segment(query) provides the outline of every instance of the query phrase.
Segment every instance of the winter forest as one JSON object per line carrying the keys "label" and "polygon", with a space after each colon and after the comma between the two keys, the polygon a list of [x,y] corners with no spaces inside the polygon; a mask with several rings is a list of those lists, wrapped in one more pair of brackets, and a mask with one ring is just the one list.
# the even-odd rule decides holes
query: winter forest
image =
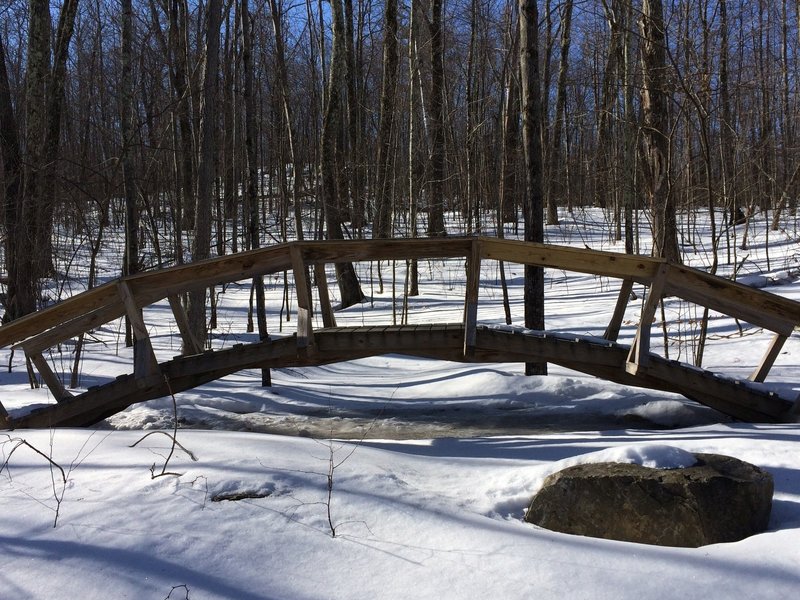
{"label": "winter forest", "polygon": [[[691,217],[676,220],[676,214],[709,213],[714,248],[707,268],[715,272],[719,254],[747,241],[727,236],[732,219],[761,218],[775,225],[796,207],[798,185],[798,70],[800,1],[658,0],[518,0],[328,0],[119,0],[3,0],[0,4],[0,138],[5,320],[39,309],[44,281],[69,262],[59,240],[78,240],[90,258],[89,286],[93,285],[92,264],[113,231],[124,231],[125,253],[122,275],[293,239],[439,236],[447,233],[501,235],[507,230],[534,242],[541,239],[542,227],[577,207],[603,208],[609,236],[638,253],[639,231],[653,236],[653,252],[679,262],[682,245],[692,242]],[[343,305],[358,301],[361,293],[345,271],[338,273]]]}

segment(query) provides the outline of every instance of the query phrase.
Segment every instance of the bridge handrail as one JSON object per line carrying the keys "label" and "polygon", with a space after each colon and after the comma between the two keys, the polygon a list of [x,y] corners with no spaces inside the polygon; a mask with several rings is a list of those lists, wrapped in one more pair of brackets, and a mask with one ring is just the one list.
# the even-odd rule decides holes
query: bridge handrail
{"label": "bridge handrail", "polygon": [[[388,260],[436,259],[462,257],[468,260],[477,244],[480,258],[553,268],[629,280],[651,287],[665,261],[649,257],[483,237],[470,238],[362,240],[292,242],[120,278],[64,300],[55,305],[7,324],[0,326],[0,347],[16,344],[54,328],[60,333],[40,338],[39,346],[48,347],[125,315],[126,310],[118,290],[118,281],[124,281],[130,289],[139,309],[175,294],[292,269],[290,248],[296,248],[306,264]],[[786,336],[800,323],[800,303],[685,266],[669,264],[663,284],[663,296],[676,296],[721,313]]]}

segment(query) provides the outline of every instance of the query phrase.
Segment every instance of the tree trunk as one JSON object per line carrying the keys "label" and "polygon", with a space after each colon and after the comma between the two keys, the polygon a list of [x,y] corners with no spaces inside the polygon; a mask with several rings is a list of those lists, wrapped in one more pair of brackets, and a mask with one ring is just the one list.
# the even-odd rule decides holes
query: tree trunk
{"label": "tree trunk", "polygon": [[558,165],[562,163],[561,149],[563,124],[565,119],[566,105],[566,90],[571,39],[571,24],[573,5],[573,0],[567,0],[562,8],[561,27],[561,52],[557,87],[555,115],[552,135],[550,152],[549,177],[547,199],[547,225],[558,225],[559,223],[556,193],[556,183],[559,178],[557,173]]}
{"label": "tree trunk", "polygon": [[[522,122],[525,169],[524,218],[524,233],[525,241],[542,243],[544,239],[543,216],[542,166],[541,138],[541,93],[539,73],[538,38],[538,9],[536,0],[520,0],[520,63],[522,87]],[[543,331],[545,327],[544,296],[544,271],[542,267],[526,266],[524,289],[525,327]],[[538,375],[547,373],[547,363],[526,363],[526,375]]]}
{"label": "tree trunk", "polygon": [[429,217],[428,224],[428,235],[432,237],[445,235],[444,212],[445,142],[444,121],[445,113],[444,90],[442,17],[443,11],[443,0],[432,0],[431,7],[431,17],[429,26],[430,34],[431,82],[430,113],[429,117],[431,142],[430,153],[430,181],[429,192],[427,200]]}
{"label": "tree trunk", "polygon": [[[138,272],[139,254],[138,240],[139,232],[139,216],[137,204],[137,194],[131,149],[134,135],[133,109],[134,108],[132,62],[133,54],[133,41],[134,31],[132,9],[132,0],[122,0],[121,21],[121,51],[120,104],[121,158],[124,186],[125,210],[125,247],[123,263],[123,275],[132,275]],[[134,342],[129,319],[126,318],[126,347],[134,346]]]}
{"label": "tree trunk", "polygon": [[[326,228],[329,239],[344,239],[338,199],[344,191],[338,189],[340,182],[337,176],[337,163],[342,164],[340,153],[341,147],[337,141],[342,121],[342,113],[344,105],[341,100],[346,72],[346,62],[343,7],[340,0],[332,0],[333,32],[332,53],[328,83],[327,104],[323,120],[323,128],[321,138],[321,163],[322,195],[326,221]],[[362,302],[364,297],[352,263],[336,263],[336,272],[343,308]]]}
{"label": "tree trunk", "polygon": [[373,237],[384,238],[392,237],[392,212],[393,201],[391,179],[390,181],[392,146],[391,140],[395,113],[397,70],[399,59],[397,37],[398,31],[397,0],[386,0],[383,52],[383,73],[380,103],[380,122],[378,131],[377,146],[376,174],[374,187],[376,195],[376,210]]}
{"label": "tree trunk", "polygon": [[639,23],[642,40],[641,58],[643,75],[642,90],[642,109],[643,119],[642,142],[644,185],[653,216],[653,254],[680,263],[680,253],[677,240],[676,210],[669,186],[669,124],[666,63],[666,39],[661,0],[643,0],[642,11]]}
{"label": "tree trunk", "polygon": [[[217,101],[219,50],[221,18],[221,0],[209,0],[207,6],[206,39],[201,106],[200,147],[198,167],[195,221],[195,233],[192,246],[192,260],[196,262],[210,257],[212,196],[214,189],[215,160],[217,120]],[[206,289],[192,291],[189,295],[188,317],[190,325],[200,345],[204,345],[207,338],[206,307]]]}

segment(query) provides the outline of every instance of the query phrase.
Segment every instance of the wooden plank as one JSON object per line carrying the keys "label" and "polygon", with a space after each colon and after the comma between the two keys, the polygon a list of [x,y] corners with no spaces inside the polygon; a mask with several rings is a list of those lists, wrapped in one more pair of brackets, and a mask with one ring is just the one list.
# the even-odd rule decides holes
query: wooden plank
{"label": "wooden plank", "polygon": [[314,266],[316,282],[320,301],[321,311],[324,327],[336,327],[336,321],[330,300],[325,263],[316,263]]}
{"label": "wooden plank", "polygon": [[674,295],[721,313],[787,336],[791,334],[795,325],[800,324],[800,303],[772,294],[693,269],[675,265],[671,271],[664,291],[665,295]]}
{"label": "wooden plank", "polygon": [[125,280],[118,280],[117,285],[118,291],[131,324],[134,340],[134,374],[137,379],[142,380],[160,373],[159,364],[154,352],[147,328],[144,322],[141,311],[129,286]]}
{"label": "wooden plank", "polygon": [[475,348],[480,279],[481,257],[481,242],[476,239],[472,244],[470,253],[467,263],[467,282],[465,296],[464,319],[464,334],[463,353],[468,357],[474,353]]}
{"label": "wooden plank", "polygon": [[314,344],[314,337],[311,306],[311,295],[308,282],[308,276],[302,253],[301,246],[294,244],[290,246],[291,261],[294,278],[297,301],[297,348],[304,351]]}
{"label": "wooden plank", "polygon": [[21,348],[30,354],[41,352],[71,338],[76,337],[82,333],[86,333],[110,321],[124,316],[125,309],[117,295],[117,302],[91,311],[53,328],[46,329],[40,333],[13,345],[12,348]]}
{"label": "wooden plank", "polygon": [[772,422],[785,420],[785,416],[792,404],[778,396],[770,396],[760,393],[745,382],[715,377],[709,372],[687,366],[678,369],[662,358],[652,360],[646,371],[647,377],[654,377],[671,383],[685,395],[737,418],[752,422]]}
{"label": "wooden plank", "polygon": [[[42,333],[52,328],[60,328],[63,324],[93,312],[104,309],[108,310],[111,305],[116,305],[120,315],[124,313],[113,282],[94,288],[63,301],[58,304],[20,318],[0,326],[0,347],[16,344],[28,338]],[[69,335],[61,339],[69,339],[73,335]]]}
{"label": "wooden plank", "polygon": [[663,264],[665,260],[641,256],[582,249],[493,238],[480,238],[483,258],[530,265],[548,267],[625,279],[629,279],[640,283],[649,284],[656,275],[659,265]]}
{"label": "wooden plank", "polygon": [[161,270],[141,273],[124,278],[134,292],[141,305],[145,306],[176,293],[198,290],[217,285],[252,279],[254,276],[278,273],[291,268],[288,244],[281,244],[180,265]]}
{"label": "wooden plank", "polygon": [[651,330],[656,311],[663,296],[666,281],[670,267],[667,263],[661,263],[656,275],[648,291],[647,297],[642,312],[638,329],[627,360],[626,370],[630,373],[635,375],[640,368],[647,366],[649,359]]}
{"label": "wooden plank", "polygon": [[448,237],[450,238],[425,238],[403,239],[396,238],[375,240],[339,240],[292,242],[302,247],[305,260],[309,263],[323,262],[333,263],[384,260],[420,260],[428,258],[451,258],[468,256],[473,238]]}
{"label": "wooden plank", "polygon": [[624,279],[622,283],[612,317],[607,327],[603,337],[611,341],[615,342],[618,338],[622,323],[630,298],[634,283],[632,279]]}
{"label": "wooden plank", "polygon": [[36,353],[28,356],[36,368],[45,383],[53,395],[57,402],[61,402],[73,396],[69,391],[68,392],[60,379],[53,371],[41,353]]}
{"label": "wooden plank", "polygon": [[776,334],[772,340],[768,349],[760,364],[749,377],[749,380],[755,382],[761,382],[765,381],[766,377],[778,356],[782,348],[788,337],[781,334]]}
{"label": "wooden plank", "polygon": [[[628,349],[618,344],[607,346],[587,342],[579,337],[574,340],[561,337],[529,335],[481,327],[477,329],[475,358],[484,361],[507,362],[541,354],[552,362],[623,383],[679,392],[737,418],[765,421],[787,420],[786,414],[791,402],[759,393],[750,386],[712,377],[706,372],[653,356],[650,367],[636,375],[627,374],[623,367]],[[411,326],[379,328],[347,328],[346,333],[338,328],[315,332],[320,352],[309,356],[298,356],[294,337],[235,346],[230,349],[179,358],[163,365],[173,391],[177,393],[244,368],[311,365],[358,358],[387,350],[446,360],[471,360],[463,355],[464,326],[460,324],[441,324],[422,329]],[[110,383],[48,408],[14,420],[14,427],[88,425],[132,404],[168,394],[163,376],[157,375],[140,382],[129,376],[124,376]]]}
{"label": "wooden plank", "polygon": [[168,299],[175,321],[180,333],[182,341],[182,354],[199,354],[202,350],[189,325],[188,318],[178,295],[170,294]]}

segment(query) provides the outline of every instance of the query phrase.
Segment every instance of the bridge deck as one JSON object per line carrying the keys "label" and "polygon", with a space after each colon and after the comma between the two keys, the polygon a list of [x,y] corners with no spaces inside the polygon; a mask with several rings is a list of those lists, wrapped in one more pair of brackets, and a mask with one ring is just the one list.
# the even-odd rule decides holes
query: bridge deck
{"label": "bridge deck", "polygon": [[463,344],[465,329],[461,323],[416,325],[324,328],[314,332],[316,346],[312,352],[299,350],[294,336],[175,358],[160,365],[160,373],[143,379],[128,375],[12,420],[9,424],[15,428],[91,425],[133,404],[187,390],[244,369],[318,365],[384,354],[399,354],[462,362],[496,363],[544,360],[592,375],[625,384],[680,393],[736,418],[750,421],[773,422],[789,420],[792,403],[770,392],[761,384],[720,377],[708,371],[652,355],[650,366],[633,374],[625,369],[630,346],[592,337],[553,335],[545,333],[500,328],[478,327],[474,350],[465,355]]}

